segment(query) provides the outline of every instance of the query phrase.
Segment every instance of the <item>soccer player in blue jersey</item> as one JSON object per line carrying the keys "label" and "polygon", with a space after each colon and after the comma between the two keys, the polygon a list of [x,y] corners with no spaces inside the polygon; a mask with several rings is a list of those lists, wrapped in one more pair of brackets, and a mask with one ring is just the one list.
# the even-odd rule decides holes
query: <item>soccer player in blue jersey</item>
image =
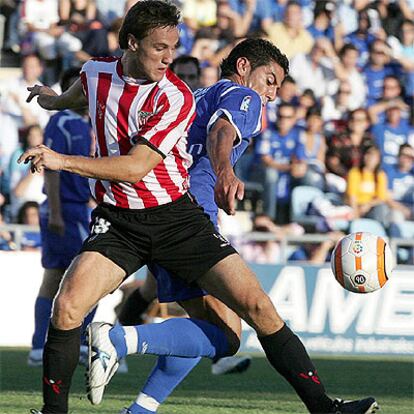
{"label": "soccer player in blue jersey", "polygon": [[[90,329],[91,353],[91,363],[89,371],[89,398],[93,404],[101,403],[104,388],[116,370],[119,358],[135,353],[159,355],[158,361],[137,398],[129,407],[122,410],[119,414],[133,414],[154,413],[175,388],[198,363],[201,357],[216,359],[236,352],[240,342],[241,329],[239,317],[220,301],[209,295],[196,284],[189,285],[154,263],[149,266],[157,281],[160,302],[178,301],[192,319],[180,318],[170,319],[163,323],[132,326],[116,325],[108,330],[108,324],[94,323]],[[236,201],[243,198],[243,184],[234,174],[233,167],[249,144],[251,138],[260,133],[262,107],[277,94],[267,87],[273,83],[280,85],[288,69],[287,59],[271,43],[258,39],[249,39],[236,46],[222,65],[222,79],[210,88],[196,90],[196,117],[189,132],[188,149],[193,157],[193,163],[190,169],[190,192],[217,227],[218,207],[223,208],[227,214],[234,214]],[[272,338],[275,348],[262,337],[261,341],[272,365],[289,381],[312,413],[370,413],[378,406],[373,398],[346,403],[340,400],[332,401],[322,390],[320,380],[301,343],[286,327],[279,337]],[[101,369],[100,355],[110,355],[111,360],[105,370]],[[280,353],[277,361],[270,355],[275,351]],[[127,307],[133,311],[134,298]],[[277,63],[269,71],[269,61]],[[246,65],[254,69],[246,75]],[[228,241],[222,238],[223,245],[228,245]],[[211,324],[218,326],[220,330],[212,328]],[[121,322],[128,317],[124,313]],[[282,350],[286,344],[290,350]]]}
{"label": "soccer player in blue jersey", "polygon": [[[88,236],[89,230],[90,213],[88,205],[90,194],[88,182],[86,178],[67,172],[45,171],[45,190],[47,198],[40,208],[40,224],[42,244],[42,265],[44,269],[43,279],[35,303],[35,329],[32,339],[32,348],[28,357],[28,366],[42,366],[43,350],[50,318],[53,299],[57,291],[64,272],[74,257],[78,254],[84,239]],[[44,133],[44,142],[50,148],[65,154],[89,156],[91,149],[91,129],[84,111],[76,111],[65,110],[53,115],[46,126]],[[79,76],[79,69],[74,68],[66,71],[63,75],[61,81],[61,87],[63,91],[67,90],[70,86]],[[85,320],[84,327],[93,320],[94,312],[91,312]],[[81,357],[85,358],[87,353],[86,345],[81,346]]]}

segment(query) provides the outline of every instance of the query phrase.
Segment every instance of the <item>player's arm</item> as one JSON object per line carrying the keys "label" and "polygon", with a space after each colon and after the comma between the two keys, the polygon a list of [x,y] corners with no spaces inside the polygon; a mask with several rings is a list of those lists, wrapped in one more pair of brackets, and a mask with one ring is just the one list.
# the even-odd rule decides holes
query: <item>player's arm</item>
{"label": "player's arm", "polygon": [[61,206],[60,191],[60,176],[59,172],[47,170],[44,177],[45,184],[45,188],[48,199],[48,229],[53,232],[63,236],[65,229],[65,225],[62,216]]}
{"label": "player's arm", "polygon": [[27,88],[30,93],[26,101],[29,102],[36,97],[39,104],[42,108],[49,110],[60,110],[81,108],[87,106],[87,99],[83,91],[81,80],[80,78],[70,86],[66,91],[59,95],[50,88],[42,85],[36,85]]}
{"label": "player's arm", "polygon": [[242,201],[244,194],[244,184],[235,176],[231,162],[231,154],[235,141],[237,138],[237,133],[233,125],[225,118],[221,117],[216,121],[211,129],[207,138],[207,150],[212,167],[217,177],[215,188],[215,200],[219,208],[223,209],[228,214],[235,215],[235,198]]}
{"label": "player's arm", "polygon": [[126,155],[98,158],[94,159],[81,156],[64,155],[56,152],[43,145],[28,150],[19,158],[18,162],[31,163],[32,172],[40,172],[45,169],[56,171],[65,170],[85,177],[109,181],[135,183],[139,181],[149,173],[163,158],[160,152],[145,140],[138,138],[137,143]]}

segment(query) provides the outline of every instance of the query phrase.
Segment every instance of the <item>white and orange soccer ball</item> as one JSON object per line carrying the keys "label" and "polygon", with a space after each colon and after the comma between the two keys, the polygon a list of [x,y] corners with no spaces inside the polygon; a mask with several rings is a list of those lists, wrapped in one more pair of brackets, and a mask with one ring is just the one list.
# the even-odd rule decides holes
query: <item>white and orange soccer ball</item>
{"label": "white and orange soccer ball", "polygon": [[331,258],[331,267],[336,280],[348,291],[359,293],[367,293],[375,291],[383,287],[391,275],[394,265],[394,261],[392,253],[388,245],[382,237],[366,232],[357,232],[348,235],[339,240],[334,249]]}

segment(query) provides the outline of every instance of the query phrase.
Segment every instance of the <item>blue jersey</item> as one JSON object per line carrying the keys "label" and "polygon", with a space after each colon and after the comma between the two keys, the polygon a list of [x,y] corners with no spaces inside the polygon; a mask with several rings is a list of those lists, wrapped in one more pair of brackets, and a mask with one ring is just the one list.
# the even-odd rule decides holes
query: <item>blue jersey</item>
{"label": "blue jersey", "polygon": [[218,208],[214,200],[214,188],[216,181],[216,177],[207,154],[206,145],[207,136],[210,130],[219,117],[225,116],[236,130],[237,136],[231,156],[231,162],[233,166],[249,145],[251,138],[260,132],[261,126],[262,103],[259,95],[251,89],[240,85],[224,78],[209,88],[200,89],[195,92],[196,104],[196,118],[189,131],[188,142],[188,150],[193,158],[193,163],[189,171],[190,175],[190,190],[200,204],[210,216],[211,220],[216,224]]}
{"label": "blue jersey", "polygon": [[[66,110],[57,113],[51,117],[45,129],[44,135],[46,145],[53,150],[62,154],[70,155],[89,156],[91,145],[91,129],[89,123],[82,116],[72,111]],[[62,203],[84,203],[88,202],[90,195],[88,179],[66,171],[60,171],[60,198]]]}
{"label": "blue jersey", "polygon": [[367,87],[367,98],[366,96],[368,106],[372,105],[380,99],[381,99],[383,92],[383,85],[385,77],[391,75],[398,75],[398,71],[396,66],[391,65],[387,65],[382,68],[378,70],[374,69],[368,64],[363,70],[363,73]]}
{"label": "blue jersey", "polygon": [[372,133],[376,143],[380,150],[382,163],[383,168],[397,164],[398,152],[401,145],[409,142],[410,130],[410,126],[406,120],[402,120],[398,126],[393,128],[388,122],[375,124],[372,128]]}
{"label": "blue jersey", "polygon": [[412,210],[410,211],[414,211],[414,175],[409,172],[404,172],[400,171],[397,165],[393,165],[395,166],[390,166],[385,169],[387,175],[388,183],[388,187],[392,195],[392,199],[400,202],[404,204]]}

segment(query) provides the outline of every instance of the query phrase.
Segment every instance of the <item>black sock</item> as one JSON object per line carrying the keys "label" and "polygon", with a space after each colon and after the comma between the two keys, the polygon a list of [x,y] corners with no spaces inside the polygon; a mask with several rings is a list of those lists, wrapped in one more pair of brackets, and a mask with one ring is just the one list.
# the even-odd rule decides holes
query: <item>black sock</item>
{"label": "black sock", "polygon": [[267,357],[272,366],[290,383],[311,413],[328,413],[332,405],[332,400],[326,395],[324,386],[317,375],[316,370],[311,361],[300,339],[285,325],[282,329],[273,334],[259,338]]}
{"label": "black sock", "polygon": [[147,309],[150,303],[143,298],[140,292],[139,288],[138,288],[130,294],[127,298],[120,311],[118,317],[120,324],[127,326],[133,326],[143,324],[142,315]]}
{"label": "black sock", "polygon": [[78,363],[79,358],[81,327],[69,330],[62,330],[56,329],[50,322],[48,333],[47,341],[44,348],[43,361],[43,391],[44,405],[41,411],[45,414],[66,414],[68,411],[68,398],[72,377]]}

